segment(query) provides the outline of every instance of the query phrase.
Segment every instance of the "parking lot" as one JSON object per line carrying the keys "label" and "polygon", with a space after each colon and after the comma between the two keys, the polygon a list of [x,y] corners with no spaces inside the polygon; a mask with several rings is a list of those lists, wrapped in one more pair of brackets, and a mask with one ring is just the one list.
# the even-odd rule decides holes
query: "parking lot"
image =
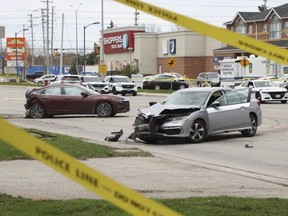
{"label": "parking lot", "polygon": [[[217,195],[265,197],[288,197],[287,187],[288,183],[287,129],[288,127],[287,104],[275,103],[261,104],[263,115],[263,124],[258,129],[257,136],[250,138],[242,137],[240,133],[236,133],[213,136],[203,143],[199,144],[189,144],[179,141],[173,141],[155,145],[150,145],[126,139],[133,130],[132,126],[137,108],[148,106],[148,101],[159,101],[163,100],[163,95],[146,95],[140,94],[135,97],[128,95],[131,105],[130,112],[106,119],[90,116],[57,117],[45,119],[24,119],[24,94],[28,87],[7,87],[1,86],[0,97],[0,115],[10,122],[20,127],[31,128],[66,134],[91,140],[97,143],[124,149],[137,147],[150,152],[156,157],[150,158],[123,158],[95,159],[84,162],[132,188],[152,197],[179,197]],[[79,197],[95,197],[95,196],[36,161],[0,162],[2,193],[32,197],[56,198],[67,199]],[[122,128],[124,133],[118,142],[107,142],[103,139],[113,131],[117,131]]]}

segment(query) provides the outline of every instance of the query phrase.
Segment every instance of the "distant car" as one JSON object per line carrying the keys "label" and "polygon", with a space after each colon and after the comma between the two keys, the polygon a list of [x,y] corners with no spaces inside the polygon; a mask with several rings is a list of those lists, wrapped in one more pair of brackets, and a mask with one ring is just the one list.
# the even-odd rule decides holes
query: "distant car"
{"label": "distant car", "polygon": [[202,72],[198,74],[197,79],[197,86],[200,87],[206,86],[207,88],[208,86],[215,87],[219,87],[220,85],[220,74],[217,72]]}
{"label": "distant car", "polygon": [[54,80],[50,83],[51,85],[58,84],[62,84],[66,83],[73,84],[81,84],[81,80],[80,76],[76,75],[57,75]]}
{"label": "distant car", "polygon": [[40,77],[33,80],[33,82],[38,84],[41,85],[46,84],[50,84],[50,82],[54,80],[56,77],[56,75],[52,74],[48,74],[44,75]]}
{"label": "distant car", "polygon": [[135,131],[128,137],[132,139],[137,139],[150,143],[154,143],[162,140],[179,138],[183,138],[192,143],[199,143],[203,141],[209,136],[214,134],[231,132],[236,131],[240,131],[243,136],[248,137],[255,136],[258,126],[262,124],[262,113],[259,101],[250,95],[252,91],[250,88],[236,89],[232,90],[227,88],[217,87],[214,88],[208,87],[194,88],[190,88],[177,91],[170,95],[160,103],[151,102],[150,107],[142,109],[138,109],[135,121],[133,125]]}
{"label": "distant car", "polygon": [[288,74],[285,74],[281,76],[272,80],[278,85],[280,85],[288,82]]}
{"label": "distant car", "polygon": [[248,80],[250,81],[245,81],[235,88],[242,88],[251,87],[253,92],[255,93],[255,97],[262,103],[269,101],[281,101],[281,103],[287,103],[288,97],[287,89],[280,87],[272,81],[270,80]]}
{"label": "distant car", "polygon": [[153,76],[148,78],[148,79],[143,81],[143,89],[154,89],[156,90],[165,89],[177,90],[182,89],[190,87],[189,86],[187,82],[183,80],[180,80],[173,75],[167,74],[158,74]]}
{"label": "distant car", "polygon": [[130,109],[130,105],[129,100],[124,98],[124,97],[112,95],[104,95],[79,85],[67,84],[57,84],[53,85],[49,85],[42,88],[37,88],[26,92],[26,102],[25,106],[26,112],[25,116],[30,117],[35,119],[38,118],[51,117],[54,115],[81,114],[95,114],[101,117],[109,117],[114,116],[118,113],[127,113]]}
{"label": "distant car", "polygon": [[101,78],[95,75],[91,76],[92,75],[85,75],[80,77],[82,82],[82,85],[100,93],[109,93],[108,84],[104,82]]}
{"label": "distant car", "polygon": [[138,87],[128,76],[116,75],[114,76],[106,76],[105,78],[105,82],[108,84],[109,92],[111,92],[116,95],[117,94],[122,94],[122,96],[125,96],[127,94],[131,94],[134,96],[136,96],[137,95]]}

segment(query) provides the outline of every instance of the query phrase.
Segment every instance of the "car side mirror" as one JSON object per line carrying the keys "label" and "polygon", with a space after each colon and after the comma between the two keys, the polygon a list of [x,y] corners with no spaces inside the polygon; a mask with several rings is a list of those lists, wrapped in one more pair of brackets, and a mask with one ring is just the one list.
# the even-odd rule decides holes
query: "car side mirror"
{"label": "car side mirror", "polygon": [[158,102],[149,102],[149,105],[152,106]]}
{"label": "car side mirror", "polygon": [[210,105],[214,108],[216,108],[220,106],[220,102],[219,101],[215,101]]}
{"label": "car side mirror", "polygon": [[84,92],[81,92],[82,97],[88,97],[88,93]]}

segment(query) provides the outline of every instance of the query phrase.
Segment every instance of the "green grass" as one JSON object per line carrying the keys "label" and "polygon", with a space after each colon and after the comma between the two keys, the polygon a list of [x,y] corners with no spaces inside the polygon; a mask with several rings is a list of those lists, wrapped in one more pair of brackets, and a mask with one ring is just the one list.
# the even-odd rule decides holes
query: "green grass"
{"label": "green grass", "polygon": [[[269,198],[265,199],[251,198],[240,198],[234,197],[221,196],[217,197],[196,197],[177,199],[161,199],[157,201],[170,208],[184,215],[207,216],[272,216],[276,215],[283,216],[288,216],[288,199]],[[93,215],[102,216],[123,216],[129,214],[111,204],[105,200],[83,199],[61,200],[48,200],[41,198],[30,199],[21,197],[15,197],[5,194],[0,194],[0,216],[28,216],[35,215],[52,216],[56,215],[61,216],[87,216]],[[114,148],[87,142],[79,139],[63,135],[50,133],[32,129],[28,129],[27,131],[69,154],[79,159],[96,158],[112,157],[151,156],[151,154],[146,152],[141,151],[135,148],[119,152]],[[0,161],[6,160],[25,159],[31,159],[23,153],[6,144],[0,140]]]}
{"label": "green grass", "polygon": [[166,94],[170,94],[174,92],[176,91],[174,90],[166,90],[162,89],[158,90],[150,89],[138,89],[138,92],[141,93],[155,93]]}
{"label": "green grass", "polygon": [[[48,143],[70,155],[78,159],[84,160],[90,158],[94,158],[117,157],[135,157],[137,156],[146,157],[153,156],[149,153],[135,148],[130,148],[123,151],[117,151],[117,148],[111,148],[111,147],[88,142],[68,136],[58,134],[54,134],[33,129],[26,130],[35,136],[39,137]],[[18,150],[7,144],[0,139],[0,161],[8,160],[25,159],[31,159],[30,157]]]}
{"label": "green grass", "polygon": [[[288,216],[288,199],[269,198],[265,199],[243,198],[229,197],[223,196],[221,197],[208,197],[200,198],[202,197],[179,199],[167,199],[155,200],[183,215],[192,216]],[[62,200],[45,200],[41,199],[35,200],[19,197],[15,198],[9,195],[4,194],[0,194],[0,214],[4,216],[27,216],[36,215],[55,216],[53,215],[86,216],[94,215],[101,216],[120,216],[129,215],[129,214],[118,208],[103,200],[84,199]]]}

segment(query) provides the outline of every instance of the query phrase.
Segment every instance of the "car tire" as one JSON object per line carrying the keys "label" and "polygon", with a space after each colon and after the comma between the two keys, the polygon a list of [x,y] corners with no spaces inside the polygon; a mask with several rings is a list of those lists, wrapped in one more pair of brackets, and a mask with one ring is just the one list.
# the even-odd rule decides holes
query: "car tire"
{"label": "car tire", "polygon": [[256,99],[258,99],[260,103],[264,103],[266,102],[261,99],[261,94],[258,92],[256,92]]}
{"label": "car tire", "polygon": [[29,116],[34,119],[44,118],[46,114],[45,113],[45,109],[40,104],[36,103],[33,105],[32,106],[29,111]]}
{"label": "car tire", "polygon": [[126,94],[127,93],[122,93],[122,96],[125,96]]}
{"label": "car tire", "polygon": [[155,85],[154,89],[156,90],[160,90],[161,89],[159,85]]}
{"label": "car tire", "polygon": [[137,96],[137,92],[133,92],[132,94],[133,96]]}
{"label": "car tire", "polygon": [[44,83],[42,81],[38,81],[38,83],[36,84],[42,85]]}
{"label": "car tire", "polygon": [[190,129],[189,136],[187,139],[190,143],[200,143],[204,141],[206,139],[208,131],[207,130],[206,124],[201,120],[197,120],[193,122]]}
{"label": "car tire", "polygon": [[181,90],[185,88],[185,85],[180,85],[179,88]]}
{"label": "car tire", "polygon": [[257,119],[255,115],[254,114],[250,114],[251,125],[251,129],[246,129],[242,131],[241,132],[242,136],[247,137],[251,137],[255,135],[257,131]]}
{"label": "car tire", "polygon": [[200,87],[201,87],[201,82],[197,82],[197,86]]}
{"label": "car tire", "polygon": [[282,105],[283,104],[287,103],[287,100],[281,100]]}
{"label": "car tire", "polygon": [[95,114],[99,116],[100,117],[108,117],[112,116],[112,108],[110,104],[106,102],[101,102],[98,104],[97,105],[95,109]]}
{"label": "car tire", "polygon": [[115,88],[113,88],[112,91],[113,94],[116,95],[117,95],[117,92]]}

